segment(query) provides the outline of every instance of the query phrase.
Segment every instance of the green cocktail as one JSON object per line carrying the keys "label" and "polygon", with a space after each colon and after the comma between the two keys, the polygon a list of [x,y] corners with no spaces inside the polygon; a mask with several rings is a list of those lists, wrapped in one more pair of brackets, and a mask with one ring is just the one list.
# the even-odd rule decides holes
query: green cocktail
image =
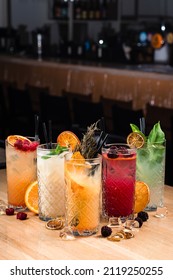
{"label": "green cocktail", "polygon": [[[165,161],[166,147],[165,134],[161,129],[159,121],[157,124],[156,123],[147,138],[144,135],[145,142],[143,146],[137,150],[137,161],[136,178],[138,181],[142,181],[146,183],[149,187],[150,191],[150,201],[147,206],[146,210],[151,211],[155,211],[159,207],[163,207],[163,202],[165,171]],[[133,132],[142,133],[135,125],[131,125]]]}

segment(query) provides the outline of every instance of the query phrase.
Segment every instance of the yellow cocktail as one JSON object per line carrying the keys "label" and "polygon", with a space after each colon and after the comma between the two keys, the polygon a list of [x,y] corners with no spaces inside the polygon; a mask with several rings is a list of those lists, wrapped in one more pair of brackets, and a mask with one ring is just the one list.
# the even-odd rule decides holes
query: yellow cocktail
{"label": "yellow cocktail", "polygon": [[101,182],[101,157],[96,158],[92,159],[77,159],[71,158],[70,154],[65,155],[65,172],[66,194],[66,222],[68,226],[72,231],[74,235],[85,235],[83,236],[91,235],[97,232],[100,220],[100,204]]}

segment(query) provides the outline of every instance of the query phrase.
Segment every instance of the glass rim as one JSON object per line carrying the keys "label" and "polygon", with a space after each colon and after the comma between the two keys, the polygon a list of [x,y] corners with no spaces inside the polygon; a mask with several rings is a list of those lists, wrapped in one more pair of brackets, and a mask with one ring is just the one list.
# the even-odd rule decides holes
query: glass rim
{"label": "glass rim", "polygon": [[107,149],[108,149],[112,146],[119,146],[117,147],[123,146],[127,147],[127,150],[137,150],[137,148],[133,147],[132,148],[129,144],[125,143],[106,143],[102,148],[102,150]]}
{"label": "glass rim", "polygon": [[[55,149],[55,147],[52,147],[48,148],[47,145],[49,144],[46,143],[44,143],[39,145],[38,144],[37,149],[41,150],[45,150],[46,151]],[[58,143],[54,142],[56,143],[51,143],[51,145],[53,145],[57,147]],[[45,148],[44,149],[44,147],[45,147]]]}
{"label": "glass rim", "polygon": [[[30,140],[32,140],[32,142],[37,141],[35,142],[40,142],[40,139],[37,139],[36,141],[35,136],[26,136],[18,135],[24,137]],[[8,135],[7,138],[5,140],[6,146],[7,144],[14,148],[14,144],[13,146],[8,140]],[[9,136],[11,136],[10,134]],[[17,134],[16,136],[18,136]],[[14,136],[15,136],[15,135],[14,134]]]}
{"label": "glass rim", "polygon": [[89,161],[93,161],[100,160],[101,162],[102,157],[101,153],[100,155],[99,153],[97,157],[89,158],[82,158],[84,159],[79,158],[71,158],[71,156],[68,160],[67,156],[68,158],[69,154],[72,156],[72,153],[68,152],[70,153],[65,154],[65,156],[64,157],[66,161],[70,161],[72,159],[72,163],[76,162],[77,163],[83,161],[81,160]]}

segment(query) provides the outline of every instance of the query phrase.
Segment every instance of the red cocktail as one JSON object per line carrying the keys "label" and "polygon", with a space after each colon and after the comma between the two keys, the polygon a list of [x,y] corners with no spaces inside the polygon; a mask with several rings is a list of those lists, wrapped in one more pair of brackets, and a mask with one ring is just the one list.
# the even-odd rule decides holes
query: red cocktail
{"label": "red cocktail", "polygon": [[102,150],[103,162],[103,215],[107,217],[127,217],[133,213],[134,201],[135,186],[136,168],[136,149],[131,149],[128,145],[124,144],[110,144],[105,146]]}

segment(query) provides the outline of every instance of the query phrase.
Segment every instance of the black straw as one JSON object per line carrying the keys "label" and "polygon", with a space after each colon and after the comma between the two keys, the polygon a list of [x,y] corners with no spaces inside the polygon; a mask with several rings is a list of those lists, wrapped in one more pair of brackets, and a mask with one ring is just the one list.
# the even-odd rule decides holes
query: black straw
{"label": "black straw", "polygon": [[109,134],[106,134],[102,141],[100,145],[97,149],[97,153],[99,153],[103,145],[108,137]]}
{"label": "black straw", "polygon": [[37,115],[35,115],[35,141],[38,141],[39,137],[38,133],[39,123],[39,116]]}
{"label": "black straw", "polygon": [[102,138],[103,132],[102,130],[99,136],[99,138],[97,144],[97,149],[99,146]]}
{"label": "black straw", "polygon": [[140,120],[140,129],[143,134],[145,134],[145,118],[143,117],[141,118],[140,118],[139,122]]}
{"label": "black straw", "polygon": [[103,116],[100,121],[101,125],[101,132],[102,130],[105,136],[105,121]]}
{"label": "black straw", "polygon": [[52,123],[50,119],[49,121],[49,143],[51,149],[52,147]]}
{"label": "black straw", "polygon": [[45,121],[43,124],[43,131],[46,144],[48,150],[49,147],[48,138],[46,126]]}

